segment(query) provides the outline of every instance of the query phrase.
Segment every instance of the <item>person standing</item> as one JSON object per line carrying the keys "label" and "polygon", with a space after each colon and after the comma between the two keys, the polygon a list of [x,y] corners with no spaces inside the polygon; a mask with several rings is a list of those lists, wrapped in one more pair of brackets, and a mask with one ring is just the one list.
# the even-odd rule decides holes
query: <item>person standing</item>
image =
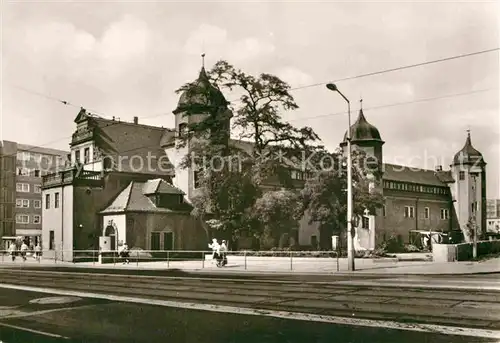
{"label": "person standing", "polygon": [[34,251],[34,255],[36,260],[39,261],[40,261],[41,257],[42,249],[40,243],[39,243],[35,246]]}
{"label": "person standing", "polygon": [[227,252],[228,250],[226,240],[222,240],[222,244],[220,246],[220,252],[221,256],[220,257],[222,260],[222,264],[223,266],[227,264]]}

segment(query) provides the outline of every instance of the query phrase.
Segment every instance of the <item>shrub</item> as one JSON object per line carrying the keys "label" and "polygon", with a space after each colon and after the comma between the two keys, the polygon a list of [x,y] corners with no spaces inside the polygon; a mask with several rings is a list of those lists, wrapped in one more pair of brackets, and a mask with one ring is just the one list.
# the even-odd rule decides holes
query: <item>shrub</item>
{"label": "shrub", "polygon": [[410,253],[415,252],[420,252],[421,250],[415,245],[411,244],[407,244],[405,245],[404,246],[404,252]]}

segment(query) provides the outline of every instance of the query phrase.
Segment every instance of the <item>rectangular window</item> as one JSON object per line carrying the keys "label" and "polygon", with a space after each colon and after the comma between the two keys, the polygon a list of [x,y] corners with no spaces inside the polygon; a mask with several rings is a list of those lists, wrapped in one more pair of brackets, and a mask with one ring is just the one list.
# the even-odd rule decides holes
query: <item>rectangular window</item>
{"label": "rectangular window", "polygon": [[35,184],[34,187],[34,192],[37,193],[41,193],[42,189],[41,190],[41,185],[37,184]]}
{"label": "rectangular window", "polygon": [[382,210],[382,216],[385,217],[386,217],[386,205],[383,205]]}
{"label": "rectangular window", "polygon": [[33,218],[33,224],[40,224],[41,222],[41,216],[39,215],[34,215]]}
{"label": "rectangular window", "polygon": [[463,171],[459,171],[459,180],[465,180],[465,172]]}
{"label": "rectangular window", "polygon": [[54,198],[55,203],[54,204],[54,208],[59,208],[59,192],[56,192],[55,195],[55,200]]}
{"label": "rectangular window", "polygon": [[445,220],[449,219],[449,210],[447,209],[441,209],[440,213],[441,215],[441,220]]}
{"label": "rectangular window", "polygon": [[41,177],[40,170],[36,169],[34,171],[34,176],[37,177]]}
{"label": "rectangular window", "polygon": [[173,232],[163,232],[163,245],[164,249],[162,250],[172,250],[174,249],[174,245]]}
{"label": "rectangular window", "polygon": [[429,207],[425,207],[424,210],[424,217],[425,219],[429,219],[430,217],[430,211]]}
{"label": "rectangular window", "polygon": [[49,233],[49,250],[54,250],[55,246],[55,235],[53,230],[52,229]]}
{"label": "rectangular window", "polygon": [[412,206],[405,206],[404,209],[404,216],[407,218],[414,218],[414,207]]}
{"label": "rectangular window", "polygon": [[29,184],[25,183],[16,183],[16,191],[19,192],[23,192],[25,193],[29,192],[30,189]]}
{"label": "rectangular window", "polygon": [[151,237],[150,246],[152,251],[158,251],[161,249],[160,244],[160,232],[153,232],[151,233]]}
{"label": "rectangular window", "polygon": [[41,207],[41,200],[33,200],[33,207],[36,209],[40,209]]}
{"label": "rectangular window", "polygon": [[187,132],[188,127],[187,123],[181,123],[180,125],[179,123],[178,135],[179,137],[183,137]]}
{"label": "rectangular window", "polygon": [[50,194],[46,194],[45,199],[45,209],[49,209],[50,207]]}
{"label": "rectangular window", "polygon": [[201,170],[197,170],[193,172],[193,177],[194,179],[193,184],[195,189],[200,188],[201,186]]}
{"label": "rectangular window", "polygon": [[22,208],[23,206],[23,199],[16,199],[16,207],[18,208]]}
{"label": "rectangular window", "polygon": [[16,217],[16,223],[21,224],[28,224],[29,222],[29,216],[24,214],[17,214]]}
{"label": "rectangular window", "polygon": [[77,150],[75,152],[75,162],[76,164],[80,164],[80,152],[81,151]]}
{"label": "rectangular window", "polygon": [[88,147],[84,149],[84,162],[85,164],[90,162],[90,148]]}
{"label": "rectangular window", "polygon": [[362,228],[365,229],[369,229],[369,218],[364,216],[362,218]]}
{"label": "rectangular window", "polygon": [[23,199],[22,202],[22,207],[25,208],[29,208],[29,200],[27,199]]}
{"label": "rectangular window", "polygon": [[28,176],[29,174],[29,169],[21,167],[18,167],[17,169],[17,173],[15,173],[19,176]]}

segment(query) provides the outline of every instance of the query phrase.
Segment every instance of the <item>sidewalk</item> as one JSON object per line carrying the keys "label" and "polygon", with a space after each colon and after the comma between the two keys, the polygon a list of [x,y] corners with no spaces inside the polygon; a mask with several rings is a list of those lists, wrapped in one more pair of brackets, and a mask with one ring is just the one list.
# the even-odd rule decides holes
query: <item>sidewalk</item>
{"label": "sidewalk", "polygon": [[343,258],[339,259],[337,269],[337,259],[319,258],[297,258],[292,260],[288,259],[272,258],[250,259],[245,262],[235,256],[229,259],[229,264],[223,268],[218,268],[210,261],[184,261],[138,262],[132,261],[127,266],[120,263],[112,264],[101,264],[89,262],[77,263],[48,260],[37,261],[30,259],[25,262],[18,260],[14,262],[6,260],[0,262],[0,267],[34,267],[38,266],[46,268],[51,267],[114,269],[166,270],[171,269],[194,272],[221,273],[229,274],[233,273],[292,274],[346,274],[397,275],[443,275],[500,273],[500,258],[477,262],[451,262],[447,263],[394,261],[390,259],[386,260],[368,259],[356,259],[355,264],[356,271],[349,272],[347,266],[347,259]]}

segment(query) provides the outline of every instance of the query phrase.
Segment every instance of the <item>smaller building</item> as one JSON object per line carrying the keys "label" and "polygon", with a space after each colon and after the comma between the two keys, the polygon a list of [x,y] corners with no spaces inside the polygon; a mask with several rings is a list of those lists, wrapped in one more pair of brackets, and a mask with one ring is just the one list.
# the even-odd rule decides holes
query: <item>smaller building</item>
{"label": "smaller building", "polygon": [[500,234],[500,199],[488,199],[487,202],[487,224],[486,222],[487,228],[487,232]]}
{"label": "smaller building", "polygon": [[185,193],[162,179],[158,178],[144,182],[133,181],[120,193],[114,198],[110,205],[101,212],[103,228],[102,236],[107,238],[110,243],[107,250],[114,250],[125,243],[132,248],[138,248],[149,251],[188,250],[201,250],[207,245],[207,236],[199,220],[191,215],[192,207],[184,198]]}
{"label": "smaller building", "polygon": [[0,208],[2,215],[0,219],[0,235],[8,240],[15,236],[24,238],[26,242],[35,245],[40,242],[42,231],[42,176],[62,169],[66,161],[68,152],[59,150],[7,141],[2,141],[0,149],[0,173],[2,177],[0,184]]}

